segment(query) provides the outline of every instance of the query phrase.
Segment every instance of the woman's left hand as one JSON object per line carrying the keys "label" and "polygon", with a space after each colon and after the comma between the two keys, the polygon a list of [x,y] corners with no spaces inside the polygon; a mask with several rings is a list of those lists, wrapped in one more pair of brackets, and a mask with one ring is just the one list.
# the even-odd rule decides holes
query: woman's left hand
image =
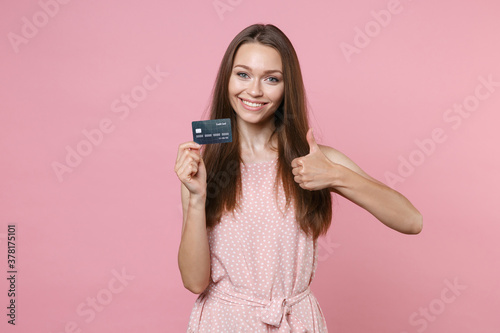
{"label": "woman's left hand", "polygon": [[326,188],[342,196],[366,210],[387,226],[393,229],[406,234],[418,234],[422,228],[422,215],[403,195],[368,175],[344,154],[327,146],[319,147],[315,140],[311,128],[306,135],[310,150],[309,154],[294,159],[291,164],[295,182],[303,189],[312,191]]}
{"label": "woman's left hand", "polygon": [[292,162],[292,172],[294,175],[294,180],[301,188],[312,191],[315,190],[319,190],[332,187],[338,169],[335,167],[335,163],[330,160],[320,149],[314,138],[312,128],[309,128],[306,136],[310,149],[310,154],[296,158]]}

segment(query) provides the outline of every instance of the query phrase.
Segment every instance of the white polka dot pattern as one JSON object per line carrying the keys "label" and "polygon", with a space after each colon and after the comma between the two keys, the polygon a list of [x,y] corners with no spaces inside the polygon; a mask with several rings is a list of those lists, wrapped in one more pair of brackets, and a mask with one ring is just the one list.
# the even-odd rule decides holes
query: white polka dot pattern
{"label": "white polka dot pattern", "polygon": [[[220,223],[208,233],[211,253],[211,284],[198,298],[192,311],[187,332],[214,333],[257,332],[327,332],[326,324],[320,308],[315,298],[309,291],[309,285],[313,278],[317,260],[316,242],[304,233],[296,223],[293,202],[285,212],[286,198],[280,181],[277,190],[274,185],[277,168],[277,160],[247,164],[241,164],[242,188],[243,192],[240,208],[223,216]],[[276,190],[280,193],[276,202]]]}

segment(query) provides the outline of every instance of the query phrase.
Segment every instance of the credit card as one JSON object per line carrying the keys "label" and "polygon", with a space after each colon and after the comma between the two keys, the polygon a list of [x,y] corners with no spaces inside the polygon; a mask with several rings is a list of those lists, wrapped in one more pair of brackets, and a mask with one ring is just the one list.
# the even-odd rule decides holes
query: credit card
{"label": "credit card", "polygon": [[193,121],[192,124],[193,137],[193,141],[199,144],[203,144],[222,143],[232,142],[231,121],[229,117],[224,119],[219,119],[200,121]]}

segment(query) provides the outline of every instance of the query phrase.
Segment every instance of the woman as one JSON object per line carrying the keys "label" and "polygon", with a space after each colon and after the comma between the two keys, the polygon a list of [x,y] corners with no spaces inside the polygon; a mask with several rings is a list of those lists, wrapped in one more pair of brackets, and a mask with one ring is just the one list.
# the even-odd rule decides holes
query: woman
{"label": "woman", "polygon": [[235,37],[228,47],[220,65],[214,88],[210,119],[231,118],[233,142],[203,146],[191,141],[179,145],[175,171],[182,184],[183,225],[178,260],[184,287],[199,295],[191,314],[188,332],[327,332],[326,324],[319,305],[309,289],[317,263],[317,237],[327,232],[332,217],[331,192],[339,194],[367,210],[388,227],[407,234],[418,234],[422,228],[422,215],[405,197],[368,175],[346,156],[333,148],[317,144],[308,123],[305,93],[299,64],[294,48],[286,36],[276,26],[256,24],[246,28]]}

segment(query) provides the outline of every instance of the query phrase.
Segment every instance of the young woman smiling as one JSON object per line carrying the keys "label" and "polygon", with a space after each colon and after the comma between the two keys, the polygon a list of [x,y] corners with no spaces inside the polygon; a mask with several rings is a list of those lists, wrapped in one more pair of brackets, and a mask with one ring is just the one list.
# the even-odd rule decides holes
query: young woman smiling
{"label": "young woman smiling", "polygon": [[[404,196],[368,175],[344,154],[329,146],[317,144],[308,123],[305,92],[299,63],[294,48],[283,32],[273,25],[255,24],[241,31],[230,43],[222,60],[214,87],[209,119],[231,118],[233,142],[201,146],[192,141],[183,143],[179,146],[175,170],[180,181],[183,210],[183,224],[178,260],[184,286],[199,296],[192,310],[188,332],[327,332],[326,323],[318,303],[309,288],[317,265],[317,237],[327,232],[332,219],[331,192],[337,193],[365,209],[390,228],[406,234],[418,234],[422,228],[422,215]],[[223,185],[220,181],[221,173],[227,178]],[[207,194],[207,188],[216,189]]]}

